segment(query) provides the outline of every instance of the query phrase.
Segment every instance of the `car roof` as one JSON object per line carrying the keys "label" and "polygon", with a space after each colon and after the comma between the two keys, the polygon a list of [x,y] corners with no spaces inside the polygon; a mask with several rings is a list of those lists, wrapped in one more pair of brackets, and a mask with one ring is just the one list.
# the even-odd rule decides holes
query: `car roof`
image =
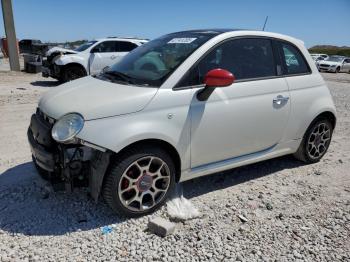
{"label": "car roof", "polygon": [[286,35],[266,31],[258,30],[247,29],[227,28],[214,28],[210,29],[197,29],[181,31],[172,34],[183,33],[189,32],[188,33],[209,34],[213,34],[211,35],[216,36],[223,34],[228,33],[228,34],[233,33],[236,35],[248,35],[263,36],[277,38],[289,41],[293,41],[304,43],[302,40]]}
{"label": "car roof", "polygon": [[330,57],[334,57],[343,58],[348,58],[346,56],[338,55],[330,55]]}
{"label": "car roof", "polygon": [[100,38],[94,40],[96,41],[98,41],[113,40],[128,41],[133,42],[145,42],[149,41],[148,39],[144,39],[133,37],[107,37],[105,38]]}
{"label": "car roof", "polygon": [[216,28],[211,28],[207,29],[196,29],[180,31],[172,33],[169,34],[189,33],[198,33],[218,35],[223,33],[237,31],[245,30],[243,29],[234,29]]}

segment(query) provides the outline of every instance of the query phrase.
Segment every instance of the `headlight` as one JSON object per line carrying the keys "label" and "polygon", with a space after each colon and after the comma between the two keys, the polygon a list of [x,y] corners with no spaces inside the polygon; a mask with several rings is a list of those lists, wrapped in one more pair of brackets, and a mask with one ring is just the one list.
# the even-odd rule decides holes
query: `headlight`
{"label": "headlight", "polygon": [[84,120],[82,116],[76,113],[72,113],[65,115],[58,120],[54,125],[52,129],[51,134],[54,140],[58,142],[68,142],[74,138],[81,130],[82,129],[84,124]]}
{"label": "headlight", "polygon": [[331,65],[331,67],[336,67],[336,65]]}

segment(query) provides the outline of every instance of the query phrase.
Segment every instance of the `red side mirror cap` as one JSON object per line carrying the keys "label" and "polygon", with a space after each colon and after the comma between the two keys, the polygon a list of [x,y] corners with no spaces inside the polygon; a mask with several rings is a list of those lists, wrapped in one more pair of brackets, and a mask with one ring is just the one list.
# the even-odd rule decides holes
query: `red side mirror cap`
{"label": "red side mirror cap", "polygon": [[231,85],[235,80],[235,79],[234,75],[230,72],[226,70],[222,69],[214,69],[210,71],[205,75],[204,82],[207,87],[223,87]]}

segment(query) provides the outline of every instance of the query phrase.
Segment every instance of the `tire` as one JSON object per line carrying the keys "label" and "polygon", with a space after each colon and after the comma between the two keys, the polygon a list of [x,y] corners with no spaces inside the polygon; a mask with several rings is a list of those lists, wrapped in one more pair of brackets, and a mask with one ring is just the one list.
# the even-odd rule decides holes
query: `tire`
{"label": "tire", "polygon": [[337,67],[335,72],[338,73],[340,73],[340,67]]}
{"label": "tire", "polygon": [[61,78],[60,76],[60,81],[63,82],[67,82],[72,81],[79,78],[83,77],[87,75],[85,70],[82,66],[74,65],[67,65],[63,70]]}
{"label": "tire", "polygon": [[51,180],[50,179],[50,173],[47,171],[41,168],[36,162],[33,156],[32,155],[32,159],[35,167],[37,171],[41,178],[47,181]]}
{"label": "tire", "polygon": [[317,119],[313,121],[307,130],[296,153],[294,153],[294,157],[306,163],[315,163],[319,161],[324,156],[327,151],[331,141],[333,132],[333,127],[331,123],[328,119]]}
{"label": "tire", "polygon": [[152,146],[137,146],[127,151],[118,158],[110,167],[105,179],[102,192],[104,200],[116,213],[122,216],[133,217],[139,217],[153,212],[161,206],[172,192],[175,184],[175,176],[176,170],[173,161],[167,152],[163,149]]}

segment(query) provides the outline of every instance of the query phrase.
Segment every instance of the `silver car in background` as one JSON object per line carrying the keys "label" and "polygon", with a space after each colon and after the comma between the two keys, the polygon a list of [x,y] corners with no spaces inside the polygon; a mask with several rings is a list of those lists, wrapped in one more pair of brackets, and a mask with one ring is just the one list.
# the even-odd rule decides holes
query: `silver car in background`
{"label": "silver car in background", "polygon": [[349,58],[342,56],[330,56],[327,60],[317,63],[319,64],[318,67],[320,71],[323,71],[337,73],[343,72],[350,73],[350,58]]}

